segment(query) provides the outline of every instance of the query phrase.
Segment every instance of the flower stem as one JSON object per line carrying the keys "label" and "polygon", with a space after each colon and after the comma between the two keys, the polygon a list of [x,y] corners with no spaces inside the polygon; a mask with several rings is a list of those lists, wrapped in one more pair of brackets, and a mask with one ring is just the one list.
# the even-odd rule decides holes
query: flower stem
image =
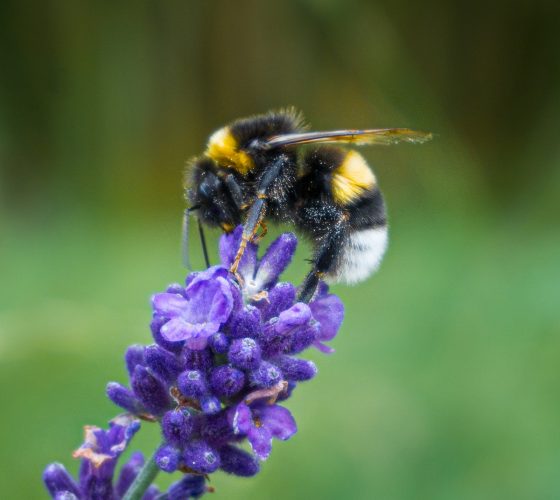
{"label": "flower stem", "polygon": [[144,465],[135,479],[121,500],[140,500],[145,492],[152,483],[160,470],[156,463],[155,458],[156,451]]}

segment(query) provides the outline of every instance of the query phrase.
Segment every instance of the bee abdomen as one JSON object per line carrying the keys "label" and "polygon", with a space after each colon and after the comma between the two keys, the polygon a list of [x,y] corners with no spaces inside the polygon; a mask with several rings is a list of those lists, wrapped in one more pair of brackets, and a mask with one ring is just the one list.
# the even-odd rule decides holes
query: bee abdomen
{"label": "bee abdomen", "polygon": [[340,282],[350,284],[354,284],[365,280],[378,269],[388,244],[388,229],[386,225],[382,225],[376,227],[358,230],[350,233],[345,240],[335,267],[326,277],[326,281],[331,283]]}

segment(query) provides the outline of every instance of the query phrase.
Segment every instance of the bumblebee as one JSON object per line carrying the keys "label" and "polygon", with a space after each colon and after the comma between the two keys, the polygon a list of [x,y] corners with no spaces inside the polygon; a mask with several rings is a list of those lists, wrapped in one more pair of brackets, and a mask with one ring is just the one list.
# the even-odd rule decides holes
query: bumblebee
{"label": "bumblebee", "polygon": [[309,302],[320,280],[352,284],[364,280],[378,268],[387,246],[388,236],[385,204],[375,176],[364,158],[355,150],[324,144],[337,143],[356,145],[375,144],[388,145],[400,142],[422,143],[430,139],[431,134],[403,128],[389,129],[342,130],[323,132],[306,132],[300,114],[290,109],[237,120],[213,133],[209,138],[205,153],[191,162],[187,171],[186,196],[192,207],[187,211],[197,214],[202,237],[202,226],[219,227],[227,233],[243,223],[242,241],[230,271],[235,273],[247,244],[256,238],[260,227],[265,235],[267,221],[292,224],[314,243],[312,267],[300,290],[299,301]]}

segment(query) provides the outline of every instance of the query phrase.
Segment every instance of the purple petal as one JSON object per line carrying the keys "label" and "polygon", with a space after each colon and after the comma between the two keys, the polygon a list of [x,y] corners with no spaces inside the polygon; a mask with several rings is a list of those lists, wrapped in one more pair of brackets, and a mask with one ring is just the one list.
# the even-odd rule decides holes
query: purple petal
{"label": "purple petal", "polygon": [[209,369],[213,363],[213,357],[211,352],[209,349],[199,350],[193,350],[185,347],[182,354],[182,357],[184,361],[185,368],[189,370],[196,370],[205,371]]}
{"label": "purple petal", "polygon": [[220,467],[220,457],[217,451],[211,447],[205,442],[200,440],[191,442],[184,451],[183,458],[185,465],[193,470],[202,474],[208,474],[213,472]]}
{"label": "purple petal", "polygon": [[243,477],[249,477],[253,476],[259,472],[260,466],[258,462],[250,453],[231,445],[227,445],[219,449],[222,464],[221,469],[228,473]]}
{"label": "purple petal", "polygon": [[210,385],[213,393],[219,397],[225,397],[229,398],[240,392],[245,384],[246,378],[244,373],[240,370],[226,365],[222,365],[213,369],[210,376]]}
{"label": "purple petal", "polygon": [[106,388],[106,393],[108,397],[113,403],[127,411],[134,414],[139,414],[144,413],[147,411],[139,400],[130,389],[116,382],[109,382]]}
{"label": "purple petal", "polygon": [[155,500],[160,496],[160,492],[158,487],[152,484],[148,488],[142,497],[142,500]]}
{"label": "purple petal", "polygon": [[296,288],[290,283],[286,282],[282,282],[275,285],[268,293],[268,301],[261,301],[257,303],[262,312],[263,321],[267,321],[272,318],[278,316],[283,311],[290,308],[294,304],[296,296]]}
{"label": "purple petal", "polygon": [[214,415],[219,413],[221,409],[221,405],[220,400],[216,397],[212,395],[208,395],[201,398],[200,400],[200,404],[202,411],[205,415]]}
{"label": "purple petal", "polygon": [[214,447],[219,448],[229,442],[234,441],[240,438],[235,434],[231,424],[230,425],[229,413],[236,410],[230,408],[229,411],[225,410],[213,415],[206,415],[200,422],[200,437]]}
{"label": "purple petal", "polygon": [[294,330],[292,334],[292,339],[291,344],[287,353],[292,354],[296,354],[306,349],[316,341],[320,330],[320,326],[318,322],[312,319],[308,324]]}
{"label": "purple petal", "polygon": [[160,293],[152,296],[152,305],[156,313],[169,317],[173,317],[181,315],[186,308],[187,302],[181,295],[169,293]]}
{"label": "purple petal", "polygon": [[282,440],[287,440],[294,434],[297,432],[297,425],[290,412],[284,407],[277,405],[268,405],[262,407],[257,410],[263,427],[268,429],[273,437]]}
{"label": "purple petal", "polygon": [[262,327],[261,322],[261,314],[258,308],[251,305],[248,305],[233,315],[231,320],[229,323],[229,336],[233,338],[241,338],[250,337],[254,338],[260,335]]}
{"label": "purple petal", "polygon": [[304,381],[309,380],[315,376],[317,372],[317,367],[312,361],[295,358],[288,356],[281,356],[274,359],[275,365],[279,367],[282,371],[284,378],[289,381]]}
{"label": "purple petal", "polygon": [[171,411],[166,412],[161,423],[162,432],[166,442],[177,447],[183,447],[188,441],[193,433],[194,427],[194,418],[188,411],[180,409],[176,409]]}
{"label": "purple petal", "polygon": [[198,323],[206,321],[216,321],[222,323],[228,319],[233,307],[233,299],[231,289],[227,280],[221,277],[211,280],[207,280],[199,281],[190,285],[187,291],[189,300],[188,304],[183,313],[183,317],[187,321],[193,323]]}
{"label": "purple petal", "polygon": [[266,361],[262,361],[258,368],[254,370],[250,373],[250,381],[255,387],[262,388],[271,388],[283,379],[283,375],[280,369],[272,363]]}
{"label": "purple petal", "polygon": [[172,446],[168,445],[162,445],[157,451],[155,456],[155,460],[158,467],[162,470],[166,472],[171,473],[177,470],[179,464],[180,458],[180,450]]}
{"label": "purple petal", "polygon": [[335,349],[321,342],[318,341],[313,343],[313,346],[320,351],[325,354],[331,354],[335,352]]}
{"label": "purple petal", "polygon": [[228,414],[228,418],[233,429],[236,434],[247,434],[253,425],[251,409],[244,403],[240,403],[233,409]]}
{"label": "purple petal", "polygon": [[156,343],[165,349],[171,352],[178,354],[180,353],[184,346],[184,342],[172,342],[167,340],[162,336],[161,332],[161,328],[169,319],[165,317],[157,314],[155,314],[150,324],[150,328],[154,339]]}
{"label": "purple petal", "polygon": [[260,365],[261,359],[261,349],[258,343],[254,339],[247,337],[239,339],[235,339],[230,346],[228,354],[228,360],[235,366],[244,370],[250,370],[255,369]]}
{"label": "purple petal", "polygon": [[43,480],[46,487],[52,497],[54,497],[59,492],[69,492],[79,496],[80,492],[77,484],[61,463],[53,463],[47,466],[43,474]]}
{"label": "purple petal", "polygon": [[181,363],[175,355],[157,345],[151,345],[146,347],[145,354],[146,364],[163,382],[170,383],[175,380],[182,369]]}
{"label": "purple petal", "polygon": [[211,322],[201,325],[196,325],[195,332],[192,337],[186,340],[186,345],[189,349],[196,350],[202,350],[206,348],[208,344],[208,338],[218,331],[220,327],[220,324],[215,322]]}
{"label": "purple petal", "polygon": [[54,497],[54,500],[80,500],[80,497],[76,496],[75,494],[68,491],[60,491],[62,492],[58,492]]}
{"label": "purple petal", "polygon": [[[219,251],[222,265],[229,268],[233,263],[241,242],[241,237],[243,230],[243,226],[238,226],[232,233],[221,235],[219,246]],[[254,278],[257,259],[257,246],[252,243],[248,243],[238,267],[238,273],[242,275],[247,280]]]}
{"label": "purple petal", "polygon": [[229,338],[225,334],[221,332],[217,332],[211,336],[208,340],[208,344],[212,351],[216,354],[225,354],[228,350],[230,343]]}
{"label": "purple petal", "polygon": [[184,320],[183,318],[179,317],[175,317],[167,322],[161,327],[160,331],[163,338],[169,341],[174,342],[178,342],[183,341],[188,337],[191,330],[191,325]]}
{"label": "purple petal", "polygon": [[125,356],[125,361],[129,375],[130,376],[132,375],[136,366],[145,364],[145,347],[142,345],[135,344],[128,347]]}
{"label": "purple petal", "polygon": [[144,464],[144,458],[141,452],[134,452],[128,461],[122,467],[115,489],[119,498],[123,496],[126,492],[134,480]]}
{"label": "purple petal", "polygon": [[331,294],[319,298],[309,304],[311,310],[314,318],[320,325],[320,331],[318,337],[320,341],[327,341],[331,340],[336,336],[344,317],[344,307],[342,301],[336,296]]}
{"label": "purple petal", "polygon": [[277,332],[281,334],[287,333],[298,327],[305,325],[308,323],[312,316],[311,311],[308,305],[300,302],[294,305],[290,308],[280,313],[278,317],[278,321],[275,326]]}
{"label": "purple petal", "polygon": [[229,268],[232,264],[234,260],[239,247],[241,241],[241,237],[243,229],[242,226],[238,226],[235,230],[230,233],[223,234],[220,238],[219,243],[219,253],[221,262],[223,266]]}
{"label": "purple petal", "polygon": [[226,278],[228,277],[229,273],[228,269],[222,266],[213,266],[203,271],[191,273],[186,280],[185,296],[188,298],[188,289],[200,281],[204,281],[213,280],[219,277]]}
{"label": "purple petal", "polygon": [[177,381],[178,388],[185,397],[198,399],[208,393],[206,377],[200,370],[186,370],[179,375]]}
{"label": "purple petal", "polygon": [[270,454],[271,450],[271,444],[272,438],[271,431],[263,425],[262,427],[252,427],[248,433],[247,438],[250,443],[253,450],[258,457],[262,460],[266,460]]}
{"label": "purple petal", "polygon": [[191,474],[187,474],[178,481],[172,484],[168,490],[167,495],[168,500],[183,500],[193,498],[197,498],[203,495],[206,490],[205,480],[204,476]]}
{"label": "purple petal", "polygon": [[277,238],[269,247],[260,261],[258,267],[254,280],[258,285],[260,289],[267,288],[276,282],[280,275],[290,263],[295,252],[297,244],[297,237],[292,233],[284,233]]}
{"label": "purple petal", "polygon": [[153,376],[145,367],[137,366],[131,380],[131,386],[135,394],[138,398],[150,412],[156,415],[162,414],[169,407],[171,403],[167,389],[160,380]]}
{"label": "purple petal", "polygon": [[168,286],[165,291],[168,293],[176,294],[184,296],[185,290],[185,288],[181,285],[177,283],[173,283],[169,285]]}

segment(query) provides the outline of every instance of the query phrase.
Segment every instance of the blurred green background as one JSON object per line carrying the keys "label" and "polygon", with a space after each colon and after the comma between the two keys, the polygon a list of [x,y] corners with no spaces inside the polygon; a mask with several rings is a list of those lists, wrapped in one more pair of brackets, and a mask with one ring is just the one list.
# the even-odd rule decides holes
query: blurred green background
{"label": "blurred green background", "polygon": [[[248,480],[215,475],[215,499],[560,499],[560,265],[559,199],[560,193],[560,60],[559,53],[560,9],[557,1],[362,1],[354,0],[103,2],[20,0],[0,3],[0,395],[0,484],[3,498],[47,498],[39,476],[47,462],[58,460],[77,470],[69,454],[81,443],[83,424],[104,425],[117,411],[103,396],[107,380],[126,381],[121,355],[130,342],[149,343],[150,295],[186,274],[180,263],[179,231],[182,208],[181,178],[186,159],[200,152],[209,133],[231,119],[287,105],[301,108],[314,129],[405,126],[436,132],[437,138],[427,145],[363,149],[383,187],[390,211],[391,245],[380,273],[363,285],[334,288],[346,304],[347,316],[332,356],[314,355],[321,376],[297,389],[289,404],[299,424],[299,432],[290,442],[278,443],[259,477]],[[155,428],[146,425],[132,446],[149,452],[158,438]],[[287,277],[299,281],[305,273],[308,248],[301,247]],[[203,265],[197,243],[195,261]]]}

